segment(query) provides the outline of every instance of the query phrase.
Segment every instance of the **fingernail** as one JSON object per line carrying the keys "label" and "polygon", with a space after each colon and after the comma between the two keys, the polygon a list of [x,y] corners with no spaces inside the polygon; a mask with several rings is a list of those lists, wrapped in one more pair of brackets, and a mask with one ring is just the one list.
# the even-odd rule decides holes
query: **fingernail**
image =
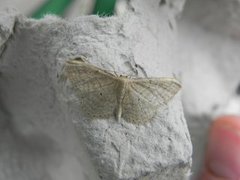
{"label": "fingernail", "polygon": [[240,117],[234,116],[223,116],[225,117],[218,118],[213,124],[210,131],[209,141],[207,150],[206,161],[206,169],[209,173],[215,177],[218,177],[230,179],[240,179]]}

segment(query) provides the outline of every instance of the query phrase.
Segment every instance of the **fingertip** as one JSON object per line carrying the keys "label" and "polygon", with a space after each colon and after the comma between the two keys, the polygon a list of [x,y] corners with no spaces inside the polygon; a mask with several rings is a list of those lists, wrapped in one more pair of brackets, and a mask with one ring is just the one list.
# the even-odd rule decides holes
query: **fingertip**
{"label": "fingertip", "polygon": [[223,116],[216,119],[213,123],[210,129],[208,146],[207,148],[206,155],[205,168],[203,174],[201,179],[212,180],[222,178],[235,179],[240,178],[240,117],[236,116]]}
{"label": "fingertip", "polygon": [[202,172],[200,178],[199,176],[199,180],[219,180],[219,177],[216,177],[216,175],[212,174],[208,169],[204,168],[204,170]]}
{"label": "fingertip", "polygon": [[240,116],[228,115],[219,117],[213,122],[211,130],[213,128],[217,129],[216,128],[222,127],[228,128],[230,128],[228,129],[234,132],[239,133],[240,131]]}

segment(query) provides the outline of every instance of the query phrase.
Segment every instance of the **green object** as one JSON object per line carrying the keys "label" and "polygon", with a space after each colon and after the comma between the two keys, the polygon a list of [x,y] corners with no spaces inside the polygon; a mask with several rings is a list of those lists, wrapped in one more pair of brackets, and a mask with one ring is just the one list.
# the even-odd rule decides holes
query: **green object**
{"label": "green object", "polygon": [[41,6],[37,11],[32,14],[32,17],[38,19],[42,18],[44,15],[49,14],[55,14],[61,16],[64,14],[65,10],[74,0],[49,0]]}
{"label": "green object", "polygon": [[96,14],[100,16],[110,16],[114,14],[114,9],[116,2],[116,0],[96,0],[95,6],[94,9],[93,14]]}

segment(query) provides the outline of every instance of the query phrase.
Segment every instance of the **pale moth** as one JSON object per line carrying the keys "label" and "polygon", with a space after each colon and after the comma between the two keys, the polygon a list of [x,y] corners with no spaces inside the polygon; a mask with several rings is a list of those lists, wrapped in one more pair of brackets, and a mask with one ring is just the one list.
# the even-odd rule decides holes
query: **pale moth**
{"label": "pale moth", "polygon": [[138,124],[142,124],[150,121],[154,117],[158,110],[160,108],[168,103],[180,89],[181,87],[180,83],[174,78],[167,77],[153,78],[130,77],[128,76],[118,75],[97,67],[80,59],[68,60],[64,65],[62,77],[70,82],[70,85],[78,98],[78,103],[80,106],[80,110],[88,117],[95,119],[107,118],[115,116],[118,121],[121,117],[129,123]]}

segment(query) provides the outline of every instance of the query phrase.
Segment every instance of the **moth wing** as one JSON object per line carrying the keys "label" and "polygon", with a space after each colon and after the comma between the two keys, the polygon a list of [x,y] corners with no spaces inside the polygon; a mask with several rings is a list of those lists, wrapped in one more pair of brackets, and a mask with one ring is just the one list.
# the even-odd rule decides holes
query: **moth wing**
{"label": "moth wing", "polygon": [[75,60],[71,60],[66,63],[64,67],[64,79],[68,79],[70,83],[72,88],[76,94],[78,98],[78,104],[80,105],[80,109],[87,117],[96,118],[108,118],[114,115],[114,111],[117,103],[116,96],[116,85],[117,81],[113,74],[109,73],[108,72],[96,67],[84,62]]}
{"label": "moth wing", "polygon": [[135,79],[129,81],[123,101],[122,106],[122,117],[127,121],[134,123],[139,124],[150,121],[156,113],[158,109],[164,106],[173,98],[176,93],[180,90],[181,86],[178,81],[173,78],[151,78],[147,79],[143,78]]}

